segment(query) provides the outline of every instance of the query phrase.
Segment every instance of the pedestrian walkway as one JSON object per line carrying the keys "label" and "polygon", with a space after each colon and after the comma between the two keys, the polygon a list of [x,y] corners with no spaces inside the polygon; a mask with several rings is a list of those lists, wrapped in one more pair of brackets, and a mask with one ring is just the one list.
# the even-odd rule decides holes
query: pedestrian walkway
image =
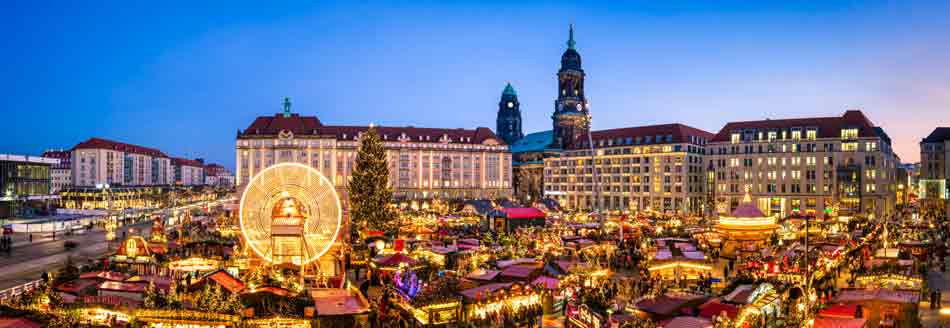
{"label": "pedestrian walkway", "polygon": [[[939,310],[930,308],[929,298],[926,294],[921,297],[919,304],[919,315],[922,328],[950,327],[950,315],[941,315]],[[928,273],[927,280],[927,284],[930,290],[939,289],[941,292],[941,303],[944,308],[950,308],[950,273],[932,270]]]}
{"label": "pedestrian walkway", "polygon": [[565,317],[559,314],[557,315],[544,315],[542,319],[542,328],[560,328],[564,327]]}

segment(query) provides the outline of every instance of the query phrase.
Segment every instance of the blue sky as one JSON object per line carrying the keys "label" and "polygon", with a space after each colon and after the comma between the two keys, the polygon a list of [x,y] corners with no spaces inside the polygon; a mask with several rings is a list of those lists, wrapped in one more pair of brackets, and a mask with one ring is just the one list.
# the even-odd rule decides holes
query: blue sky
{"label": "blue sky", "polygon": [[540,2],[519,1],[343,2],[197,2],[72,2],[7,1],[0,5],[1,108],[8,121],[0,132],[0,152],[37,154],[48,148],[67,148],[94,135],[158,148],[174,156],[203,157],[233,168],[234,136],[257,116],[277,113],[283,96],[292,97],[295,112],[316,116],[327,124],[375,124],[441,127],[493,127],[498,98],[507,80],[519,91],[526,133],[548,129],[556,91],[555,77],[571,21],[576,25],[577,47],[583,58],[595,129],[678,122],[715,132],[727,121],[842,114],[847,108],[859,108],[891,135],[904,162],[918,160],[917,142],[937,125],[950,125],[950,5],[935,1],[746,1]]}

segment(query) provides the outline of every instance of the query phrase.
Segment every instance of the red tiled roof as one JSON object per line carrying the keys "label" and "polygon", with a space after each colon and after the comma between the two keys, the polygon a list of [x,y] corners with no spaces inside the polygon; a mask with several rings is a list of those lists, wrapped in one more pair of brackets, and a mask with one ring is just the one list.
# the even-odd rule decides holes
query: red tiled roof
{"label": "red tiled roof", "polygon": [[[685,125],[677,123],[668,124],[621,128],[595,131],[591,131],[591,138],[597,146],[601,140],[621,140],[620,144],[614,143],[613,146],[630,145],[637,145],[636,138],[641,137],[641,145],[681,143],[689,142],[689,135],[707,140],[714,138],[712,133]],[[589,148],[587,136],[584,135],[579,137],[575,143],[576,148]],[[646,137],[652,137],[651,143],[646,143]],[[627,144],[627,138],[631,138],[631,142]],[[658,141],[655,136],[662,136]],[[667,141],[668,134],[671,139]]]}
{"label": "red tiled roof", "polygon": [[221,165],[213,163],[205,165],[204,170],[207,175],[217,175],[220,173],[226,173],[227,169]]}
{"label": "red tiled roof", "polygon": [[[369,126],[360,126],[324,125],[314,116],[301,116],[295,113],[285,118],[281,113],[274,116],[267,116],[259,117],[246,129],[239,132],[238,137],[260,135],[277,135],[283,130],[291,131],[295,135],[307,135],[332,136],[339,140],[353,140],[361,133],[367,130]],[[460,128],[455,129],[408,127],[398,127],[376,126],[377,131],[383,141],[397,141],[405,134],[407,141],[440,143],[443,137],[448,138],[450,143],[480,144],[490,139],[504,145],[504,141],[497,137],[489,128],[479,127],[473,130]]]}
{"label": "red tiled roof", "polygon": [[842,116],[834,117],[822,117],[787,119],[732,122],[726,124],[715,136],[712,140],[714,142],[727,142],[731,140],[730,134],[745,129],[770,130],[785,130],[793,128],[804,128],[813,127],[817,128],[817,138],[833,138],[840,137],[840,130],[843,128],[859,128],[859,137],[873,137],[877,136],[874,126],[868,118],[859,110],[848,110]]}
{"label": "red tiled roof", "polygon": [[91,138],[74,146],[71,150],[80,149],[106,149],[146,155],[156,157],[169,157],[158,149],[151,148],[130,144],[115,141],[99,138]]}
{"label": "red tiled roof", "polygon": [[171,159],[172,164],[176,166],[189,166],[203,168],[204,166],[200,161],[196,160],[181,158],[175,157]]}
{"label": "red tiled roof", "polygon": [[546,214],[536,208],[529,207],[525,208],[506,208],[501,211],[505,213],[506,218],[511,219],[524,219],[545,218]]}
{"label": "red tiled roof", "polygon": [[59,150],[61,151],[48,150],[43,153],[40,157],[59,159],[60,163],[52,167],[55,169],[67,169],[71,167],[71,151]]}

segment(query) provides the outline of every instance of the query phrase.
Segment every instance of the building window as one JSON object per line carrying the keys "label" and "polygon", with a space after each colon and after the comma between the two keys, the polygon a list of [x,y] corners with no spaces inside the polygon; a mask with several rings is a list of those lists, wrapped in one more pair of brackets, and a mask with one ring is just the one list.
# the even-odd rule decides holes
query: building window
{"label": "building window", "polygon": [[846,128],[841,130],[841,139],[856,139],[858,136],[858,129],[856,128]]}

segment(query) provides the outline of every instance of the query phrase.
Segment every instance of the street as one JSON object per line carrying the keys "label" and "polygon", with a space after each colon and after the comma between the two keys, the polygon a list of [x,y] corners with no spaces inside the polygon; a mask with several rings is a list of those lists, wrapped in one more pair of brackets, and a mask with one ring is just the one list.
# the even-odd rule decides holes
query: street
{"label": "street", "polygon": [[[10,253],[0,252],[0,278],[0,290],[12,287],[41,278],[42,272],[47,271],[55,271],[61,268],[69,256],[72,256],[74,263],[79,264],[106,254],[108,243],[105,239],[105,231],[101,229],[95,229],[81,234],[76,234],[60,239],[59,235],[55,241],[48,238],[35,238],[33,243],[26,244],[15,242],[14,247]],[[147,220],[142,222],[122,227],[117,230],[117,239],[121,238],[122,234],[132,228],[139,232],[150,229],[152,221]],[[66,240],[76,241],[78,246],[70,251],[63,246]]]}

